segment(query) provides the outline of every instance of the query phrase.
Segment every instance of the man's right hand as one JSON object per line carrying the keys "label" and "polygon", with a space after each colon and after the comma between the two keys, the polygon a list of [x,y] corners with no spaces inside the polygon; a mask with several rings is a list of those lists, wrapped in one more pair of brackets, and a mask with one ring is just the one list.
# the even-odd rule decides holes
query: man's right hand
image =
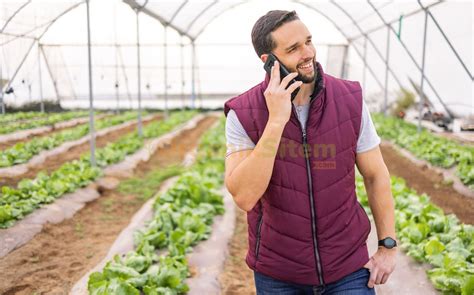
{"label": "man's right hand", "polygon": [[288,121],[291,115],[292,106],[291,97],[291,93],[297,88],[302,85],[302,81],[296,81],[287,88],[289,82],[299,74],[296,72],[291,73],[280,81],[280,66],[278,61],[275,61],[274,65],[272,68],[269,83],[264,93],[268,110],[269,110],[269,122],[279,124],[285,125]]}

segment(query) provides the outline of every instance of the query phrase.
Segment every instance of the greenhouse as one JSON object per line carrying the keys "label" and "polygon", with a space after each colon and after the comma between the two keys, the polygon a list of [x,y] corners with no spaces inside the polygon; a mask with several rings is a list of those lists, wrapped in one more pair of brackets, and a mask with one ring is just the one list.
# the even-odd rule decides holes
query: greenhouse
{"label": "greenhouse", "polygon": [[448,0],[320,0],[1,0],[0,11],[0,294],[284,294],[377,294],[474,294],[474,175],[473,2]]}

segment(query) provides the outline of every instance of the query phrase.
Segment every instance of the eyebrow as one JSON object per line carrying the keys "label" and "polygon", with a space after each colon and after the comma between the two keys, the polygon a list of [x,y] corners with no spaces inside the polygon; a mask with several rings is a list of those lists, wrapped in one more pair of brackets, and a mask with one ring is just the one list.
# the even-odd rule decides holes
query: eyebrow
{"label": "eyebrow", "polygon": [[[285,47],[285,51],[287,51],[297,46],[298,44],[298,42],[295,43],[286,48]],[[312,39],[312,35],[310,35],[305,39],[307,40]]]}

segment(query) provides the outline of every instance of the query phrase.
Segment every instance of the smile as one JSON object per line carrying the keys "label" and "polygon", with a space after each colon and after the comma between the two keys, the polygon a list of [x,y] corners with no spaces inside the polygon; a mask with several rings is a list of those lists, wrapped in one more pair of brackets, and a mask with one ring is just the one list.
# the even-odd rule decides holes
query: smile
{"label": "smile", "polygon": [[298,68],[301,69],[308,69],[313,68],[313,62],[311,61],[309,62],[299,66]]}

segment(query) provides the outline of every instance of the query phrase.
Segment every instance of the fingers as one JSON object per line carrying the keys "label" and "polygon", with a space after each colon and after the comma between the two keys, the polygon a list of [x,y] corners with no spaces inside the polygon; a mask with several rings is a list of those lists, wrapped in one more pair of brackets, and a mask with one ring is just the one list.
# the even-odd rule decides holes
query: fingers
{"label": "fingers", "polygon": [[368,269],[370,270],[370,277],[367,286],[370,288],[374,288],[375,285],[385,284],[387,282],[390,275],[390,273],[382,271],[376,267],[372,269]]}
{"label": "fingers", "polygon": [[366,268],[370,270],[371,270],[372,266],[373,266],[372,263],[372,259],[370,259],[364,266],[364,268]]}
{"label": "fingers", "polygon": [[378,271],[377,274],[375,282],[376,285],[378,285],[382,284],[382,280],[385,274],[381,271]]}
{"label": "fingers", "polygon": [[282,80],[280,84],[280,87],[283,91],[287,87],[290,81],[296,77],[297,77],[298,73],[297,72],[293,72],[288,75],[283,79]]}
{"label": "fingers", "polygon": [[389,274],[384,274],[382,280],[381,279],[381,284],[385,284],[387,281],[389,277]]}
{"label": "fingers", "polygon": [[277,61],[275,61],[271,71],[271,74],[269,84],[273,87],[278,87],[278,86],[280,83],[280,77],[279,62]]}
{"label": "fingers", "polygon": [[304,83],[300,81],[296,81],[296,82],[290,85],[286,91],[290,93],[290,94],[303,84]]}
{"label": "fingers", "polygon": [[368,283],[367,287],[368,286],[370,288],[374,288],[375,283],[377,278],[377,269],[374,269],[370,271],[370,277]]}

